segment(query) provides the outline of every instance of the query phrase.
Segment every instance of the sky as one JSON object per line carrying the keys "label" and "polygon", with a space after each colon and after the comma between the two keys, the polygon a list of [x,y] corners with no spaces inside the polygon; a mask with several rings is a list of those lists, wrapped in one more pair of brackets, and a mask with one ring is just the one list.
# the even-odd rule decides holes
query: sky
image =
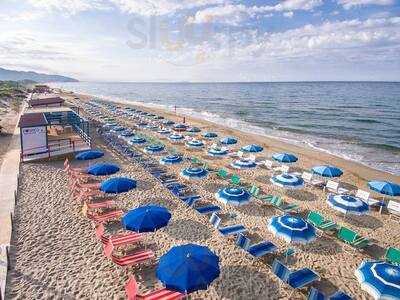
{"label": "sky", "polygon": [[251,81],[320,81],[325,80],[344,81],[351,80],[400,81],[400,0],[289,0],[279,1],[243,0],[0,0],[0,67],[18,70],[26,70],[70,76],[83,81],[112,81],[116,82],[141,81],[199,81],[203,82],[222,81],[246,82]]}

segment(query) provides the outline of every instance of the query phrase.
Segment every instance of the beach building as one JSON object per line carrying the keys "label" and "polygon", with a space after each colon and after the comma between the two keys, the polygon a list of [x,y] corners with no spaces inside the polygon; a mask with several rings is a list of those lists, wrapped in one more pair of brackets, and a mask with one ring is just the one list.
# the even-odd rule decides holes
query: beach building
{"label": "beach building", "polygon": [[60,97],[56,96],[52,96],[50,95],[45,97],[33,98],[28,101],[28,103],[29,107],[33,108],[50,107],[60,107],[64,105],[65,100]]}

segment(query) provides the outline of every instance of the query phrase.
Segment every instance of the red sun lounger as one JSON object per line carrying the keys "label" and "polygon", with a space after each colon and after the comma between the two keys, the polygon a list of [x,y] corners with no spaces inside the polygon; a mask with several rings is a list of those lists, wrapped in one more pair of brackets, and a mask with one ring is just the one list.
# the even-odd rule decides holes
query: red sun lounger
{"label": "red sun lounger", "polygon": [[100,214],[87,214],[88,218],[98,223],[101,223],[110,221],[121,217],[124,213],[122,210],[115,210]]}
{"label": "red sun lounger", "polygon": [[111,242],[114,247],[127,245],[135,243],[140,241],[143,239],[144,235],[140,233],[130,232],[120,234],[105,236],[104,231],[104,224],[100,224],[96,226],[95,231],[97,237],[102,243],[105,247],[111,240]]}
{"label": "red sun lounger", "polygon": [[114,249],[114,244],[113,246],[112,242],[108,242],[104,248],[104,252],[105,256],[109,258],[117,265],[123,267],[135,265],[149,261],[155,257],[154,251],[150,250],[140,250],[130,254],[120,257],[116,256],[112,253]]}
{"label": "red sun lounger", "polygon": [[138,285],[134,277],[135,276],[131,276],[125,285],[125,291],[127,296],[127,300],[176,300],[183,299],[186,295],[176,291],[172,291],[165,288],[163,288],[148,292],[144,294],[138,294]]}

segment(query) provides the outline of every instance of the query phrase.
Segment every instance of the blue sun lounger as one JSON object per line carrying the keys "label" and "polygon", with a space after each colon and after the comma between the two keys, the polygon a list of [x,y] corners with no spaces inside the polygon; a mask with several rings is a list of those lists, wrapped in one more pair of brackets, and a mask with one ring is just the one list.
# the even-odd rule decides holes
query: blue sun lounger
{"label": "blue sun lounger", "polygon": [[214,205],[206,205],[208,206],[204,206],[196,208],[197,212],[199,212],[201,214],[207,214],[219,212],[222,209],[218,206]]}
{"label": "blue sun lounger", "polygon": [[244,234],[240,233],[237,238],[236,243],[239,247],[246,251],[250,254],[255,257],[261,257],[269,253],[273,253],[277,250],[277,246],[271,242],[269,241],[263,241],[259,243],[251,245],[250,244],[251,242],[249,238],[244,235]]}
{"label": "blue sun lounger", "polygon": [[310,292],[308,296],[308,300],[352,300],[352,298],[348,295],[342,291],[339,290],[330,296],[326,297],[324,293],[315,288],[311,288]]}
{"label": "blue sun lounger", "polygon": [[202,198],[200,197],[202,196],[196,195],[190,195],[192,196],[178,197],[184,202],[185,202],[186,205],[190,207],[193,207],[196,202],[197,201]]}
{"label": "blue sun lounger", "polygon": [[211,224],[212,224],[214,228],[218,229],[219,232],[224,236],[226,236],[238,234],[246,231],[246,229],[243,225],[239,224],[222,227],[219,226],[221,221],[221,218],[214,212],[211,216],[209,220]]}

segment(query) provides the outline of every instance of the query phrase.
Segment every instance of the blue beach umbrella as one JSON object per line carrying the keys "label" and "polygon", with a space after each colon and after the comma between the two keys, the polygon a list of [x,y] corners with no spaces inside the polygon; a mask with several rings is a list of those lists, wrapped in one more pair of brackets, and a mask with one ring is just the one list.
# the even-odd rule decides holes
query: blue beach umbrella
{"label": "blue beach umbrella", "polygon": [[173,127],[175,131],[186,131],[188,127],[187,125],[180,123],[178,124],[177,124]]}
{"label": "blue beach umbrella", "polygon": [[236,160],[231,163],[231,167],[232,167],[236,169],[248,169],[255,168],[257,165],[254,160],[242,158],[237,160]]}
{"label": "blue beach umbrella", "polygon": [[368,186],[371,190],[375,191],[384,195],[395,196],[400,196],[400,185],[391,182],[383,181],[370,181],[369,183],[368,181]]}
{"label": "blue beach umbrella", "polygon": [[202,141],[196,140],[191,140],[187,142],[186,145],[188,148],[192,148],[197,149],[204,147],[204,143]]}
{"label": "blue beach umbrella", "polygon": [[381,261],[364,261],[360,266],[355,272],[355,275],[361,285],[361,288],[371,295],[375,299],[396,300],[400,299],[400,266],[396,266],[387,262]]}
{"label": "blue beach umbrella", "polygon": [[286,215],[281,216],[273,217],[269,220],[267,227],[274,235],[282,238],[288,243],[295,243],[306,244],[315,240],[316,236],[316,231],[314,227],[310,224],[301,218],[296,216]]}
{"label": "blue beach umbrella", "polygon": [[323,165],[325,166],[317,166],[312,168],[312,172],[321,176],[326,177],[331,177],[329,178],[336,177],[340,177],[343,173],[341,169],[337,168],[338,167]]}
{"label": "blue beach umbrella", "polygon": [[360,199],[353,196],[347,195],[339,195],[329,194],[327,198],[327,202],[329,206],[336,210],[345,214],[351,214],[360,215],[368,213],[369,209],[369,208],[368,204],[364,202]]}
{"label": "blue beach umbrella", "polygon": [[242,188],[230,187],[226,187],[221,189],[216,193],[215,194],[215,198],[223,203],[232,205],[236,206],[240,206],[246,204],[250,201],[251,195],[248,191]]}
{"label": "blue beach umbrella", "polygon": [[158,144],[154,144],[147,146],[144,148],[144,152],[150,154],[156,154],[161,152],[164,151],[164,145]]}
{"label": "blue beach umbrella", "polygon": [[171,130],[167,129],[164,129],[157,131],[159,134],[163,135],[167,135],[171,133]]}
{"label": "blue beach umbrella", "polygon": [[136,124],[138,125],[137,126],[141,127],[145,127],[149,124],[146,122],[140,122]]}
{"label": "blue beach umbrella", "polygon": [[124,228],[131,231],[140,232],[152,232],[163,227],[167,226],[171,216],[170,212],[164,207],[153,205],[148,205],[146,206],[142,206],[135,209],[131,210],[123,216],[122,220],[122,224]]}
{"label": "blue beach umbrella", "polygon": [[220,273],[219,264],[219,257],[212,252],[207,247],[193,244],[185,244],[187,245],[176,246],[172,247],[169,251],[160,258],[156,272],[157,278],[165,285],[167,289],[178,291],[182,293],[190,293],[199,290],[207,289],[214,279],[218,277]]}
{"label": "blue beach umbrella", "polygon": [[104,152],[103,152],[99,150],[86,150],[88,151],[81,152],[75,156],[75,159],[80,160],[90,160],[99,158],[103,156],[104,156]]}
{"label": "blue beach umbrella", "polygon": [[187,129],[187,132],[192,133],[196,133],[201,132],[200,128],[196,127],[191,127]]}
{"label": "blue beach umbrella", "polygon": [[99,176],[111,175],[117,173],[120,169],[118,165],[109,163],[97,163],[99,164],[95,164],[87,168],[87,173],[92,175]]}
{"label": "blue beach umbrella", "polygon": [[220,157],[228,155],[228,151],[227,149],[217,148],[213,148],[215,147],[208,149],[208,155],[214,157]]}
{"label": "blue beach umbrella", "polygon": [[129,178],[123,177],[118,177],[114,178],[111,178],[106,180],[102,182],[100,186],[100,190],[106,193],[112,193],[116,194],[126,192],[134,188],[136,188],[137,184],[138,183],[134,180]]}
{"label": "blue beach umbrella", "polygon": [[128,144],[132,145],[135,144],[142,144],[146,143],[146,139],[140,136],[135,136],[130,139],[129,138]]}
{"label": "blue beach umbrella", "polygon": [[115,122],[110,122],[112,123],[107,123],[103,125],[103,128],[109,127],[109,128],[119,125]]}
{"label": "blue beach umbrella", "polygon": [[165,120],[161,122],[163,123],[161,124],[168,126],[174,125],[176,123],[170,120]]}
{"label": "blue beach umbrella", "polygon": [[297,188],[301,188],[304,186],[304,182],[302,178],[295,176],[291,174],[278,174],[280,175],[273,176],[270,180],[270,182],[277,186],[285,188],[290,188],[294,189]]}
{"label": "blue beach umbrella", "polygon": [[160,164],[165,165],[179,164],[180,163],[183,161],[182,157],[178,155],[168,155],[160,159]]}
{"label": "blue beach umbrella", "polygon": [[180,176],[188,180],[192,179],[197,180],[203,179],[203,178],[207,177],[208,173],[208,171],[203,168],[195,167],[188,167],[190,168],[186,168],[181,171]]}
{"label": "blue beach umbrella", "polygon": [[241,148],[242,151],[252,153],[256,153],[261,152],[263,151],[263,147],[259,145],[255,144],[251,144],[246,146],[245,146]]}
{"label": "blue beach umbrella", "polygon": [[214,132],[207,132],[203,134],[204,139],[205,138],[210,139],[218,137],[218,135]]}
{"label": "blue beach umbrella", "polygon": [[124,127],[120,126],[116,126],[111,128],[111,132],[119,132],[124,131],[127,129]]}
{"label": "blue beach umbrella", "polygon": [[147,125],[146,128],[148,130],[155,131],[159,130],[159,127],[155,125],[149,124],[151,125]]}
{"label": "blue beach umbrella", "polygon": [[272,158],[277,161],[283,163],[292,163],[297,161],[298,159],[295,155],[288,153],[276,153],[272,155]]}
{"label": "blue beach umbrella", "polygon": [[171,141],[174,142],[179,142],[183,140],[184,138],[185,137],[181,134],[177,134],[175,133],[171,135],[167,138]]}
{"label": "blue beach umbrella", "polygon": [[121,138],[125,137],[125,138],[134,136],[134,133],[130,130],[126,130],[124,131],[121,133],[120,133],[118,137]]}
{"label": "blue beach umbrella", "polygon": [[221,144],[228,145],[232,145],[237,143],[239,141],[236,138],[232,137],[224,137],[226,138],[222,138],[220,141]]}

